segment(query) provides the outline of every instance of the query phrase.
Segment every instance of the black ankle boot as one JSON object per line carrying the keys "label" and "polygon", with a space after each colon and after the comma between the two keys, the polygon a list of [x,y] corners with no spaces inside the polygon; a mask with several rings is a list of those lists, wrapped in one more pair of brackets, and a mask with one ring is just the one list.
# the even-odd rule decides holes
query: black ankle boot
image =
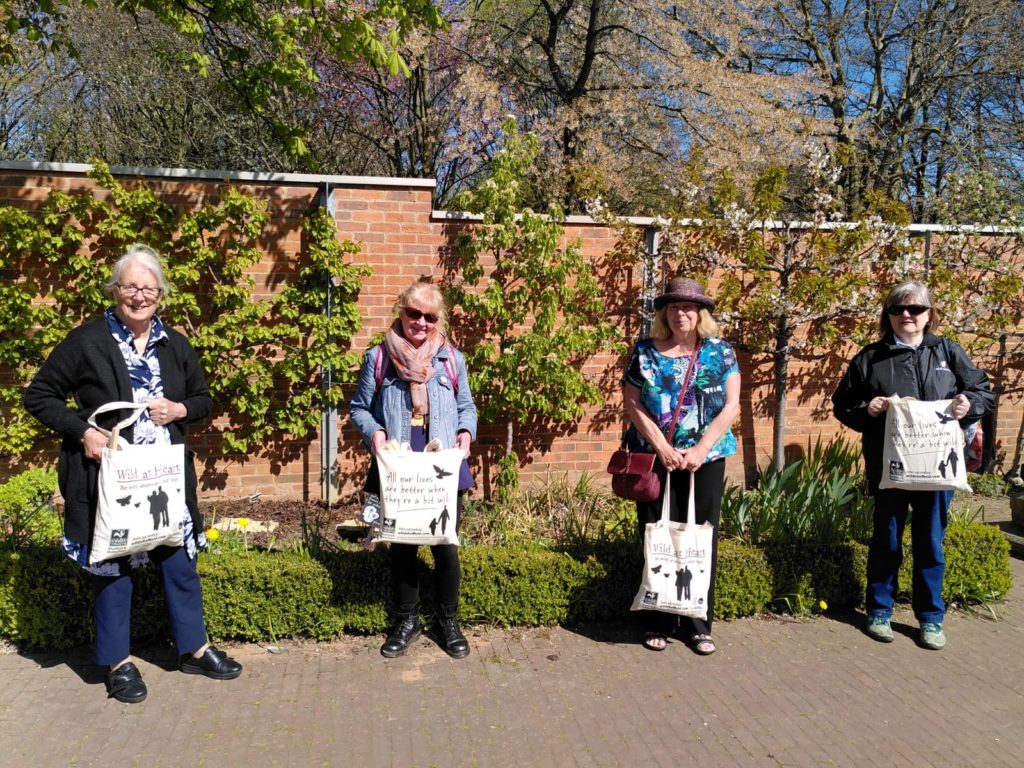
{"label": "black ankle boot", "polygon": [[457,616],[457,606],[441,606],[441,611],[438,617],[438,634],[445,650],[452,657],[458,659],[466,657],[470,651],[468,641],[459,628]]}
{"label": "black ankle boot", "polygon": [[397,625],[387,638],[380,651],[382,655],[388,658],[394,658],[404,655],[408,648],[421,634],[417,613],[400,615]]}

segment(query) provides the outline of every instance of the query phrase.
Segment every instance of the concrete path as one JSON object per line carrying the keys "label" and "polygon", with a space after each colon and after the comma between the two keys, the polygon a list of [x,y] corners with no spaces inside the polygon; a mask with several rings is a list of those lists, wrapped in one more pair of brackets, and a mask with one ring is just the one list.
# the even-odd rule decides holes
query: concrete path
{"label": "concrete path", "polygon": [[950,645],[940,653],[916,647],[917,626],[907,609],[896,615],[897,642],[877,644],[861,633],[857,615],[798,621],[757,618],[716,624],[717,655],[702,659],[675,641],[662,654],[643,650],[629,628],[604,626],[583,630],[484,630],[473,634],[471,657],[453,662],[431,640],[420,640],[405,658],[387,661],[378,654],[379,638],[349,638],[330,644],[294,643],[280,655],[252,645],[230,649],[247,668],[237,681],[219,682],[177,673],[168,649],[144,653],[139,663],[150,690],[148,701],[133,707],[106,700],[100,672],[89,663],[88,649],[64,655],[6,653],[0,656],[0,765],[6,768],[64,766],[237,766],[245,768],[272,766],[693,766],[1021,766],[1024,757],[1024,562],[1012,561],[1016,585],[996,622],[972,613],[952,613],[945,622]]}

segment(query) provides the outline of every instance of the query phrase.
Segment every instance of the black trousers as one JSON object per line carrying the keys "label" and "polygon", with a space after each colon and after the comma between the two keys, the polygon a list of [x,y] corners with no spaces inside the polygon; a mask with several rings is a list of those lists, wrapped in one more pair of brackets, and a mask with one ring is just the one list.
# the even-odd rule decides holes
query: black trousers
{"label": "black trousers", "polygon": [[[391,544],[391,574],[396,613],[400,616],[413,614],[417,611],[420,597],[418,555],[419,545],[407,544]],[[433,578],[437,602],[441,606],[446,606],[453,610],[458,606],[461,575],[458,546],[447,544],[430,546],[434,561],[434,571]],[[459,492],[456,516],[456,532],[460,527],[463,510],[463,493]]]}
{"label": "black trousers", "polygon": [[[720,459],[704,464],[693,476],[695,483],[695,515],[697,525],[709,522],[714,526],[711,567],[711,575],[707,603],[707,620],[702,620],[656,611],[640,611],[645,630],[670,635],[678,622],[679,633],[685,640],[695,634],[710,634],[713,620],[714,598],[717,564],[718,537],[722,498],[724,489],[725,459]],[[671,520],[677,522],[685,521],[690,485],[691,473],[677,470],[669,474],[672,492],[670,514]],[[653,502],[638,502],[636,506],[641,545],[645,526],[660,520],[662,502],[660,498]]]}

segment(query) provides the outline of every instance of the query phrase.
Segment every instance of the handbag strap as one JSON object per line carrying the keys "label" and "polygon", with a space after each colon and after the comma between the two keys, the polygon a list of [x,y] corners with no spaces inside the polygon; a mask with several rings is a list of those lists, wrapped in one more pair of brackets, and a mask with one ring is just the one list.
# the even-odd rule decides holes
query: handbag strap
{"label": "handbag strap", "polygon": [[[702,340],[698,336],[698,341],[691,356],[691,360],[686,373],[682,387],[680,391],[680,395],[670,423],[665,431],[666,438],[670,443],[689,388],[694,376],[697,365],[697,359],[702,346]],[[621,448],[628,451],[627,444],[627,434],[624,433],[621,444]]]}
{"label": "handbag strap", "polygon": [[698,336],[698,341],[691,356],[691,360],[686,373],[682,387],[680,391],[680,395],[669,426],[665,433],[667,439],[671,442],[674,431],[688,391],[694,376],[697,365],[697,359],[702,346],[702,340]]}

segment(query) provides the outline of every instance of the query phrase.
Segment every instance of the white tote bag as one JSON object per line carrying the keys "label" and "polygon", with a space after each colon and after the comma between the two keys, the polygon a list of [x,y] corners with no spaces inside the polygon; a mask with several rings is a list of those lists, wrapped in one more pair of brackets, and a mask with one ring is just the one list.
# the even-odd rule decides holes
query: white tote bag
{"label": "white tote bag", "polygon": [[695,483],[691,473],[686,523],[679,523],[670,521],[670,505],[671,483],[666,479],[660,520],[646,525],[644,540],[645,563],[642,582],[632,604],[631,610],[654,610],[707,620],[707,598],[711,578],[713,527],[709,522],[699,526],[695,522]]}
{"label": "white tote bag", "polygon": [[185,454],[183,445],[130,445],[119,434],[120,430],[135,422],[148,405],[128,402],[114,402],[98,407],[89,418],[89,423],[99,429],[95,422],[97,414],[115,410],[132,409],[132,414],[117,424],[111,433],[108,445],[103,448],[98,477],[98,503],[89,561],[93,564],[109,559],[151,550],[161,545],[181,546],[183,542],[183,522],[186,512],[185,489]]}
{"label": "white tote bag", "polygon": [[381,523],[380,540],[396,543],[435,545],[440,544],[459,544],[456,528],[459,472],[465,454],[461,449],[454,448],[431,452],[422,452],[407,450],[381,450],[376,455],[380,477]]}
{"label": "white tote bag", "polygon": [[892,396],[886,416],[882,471],[879,487],[915,490],[961,490],[970,492],[964,455],[965,438],[957,420],[953,417],[951,408],[952,400],[926,401]]}

